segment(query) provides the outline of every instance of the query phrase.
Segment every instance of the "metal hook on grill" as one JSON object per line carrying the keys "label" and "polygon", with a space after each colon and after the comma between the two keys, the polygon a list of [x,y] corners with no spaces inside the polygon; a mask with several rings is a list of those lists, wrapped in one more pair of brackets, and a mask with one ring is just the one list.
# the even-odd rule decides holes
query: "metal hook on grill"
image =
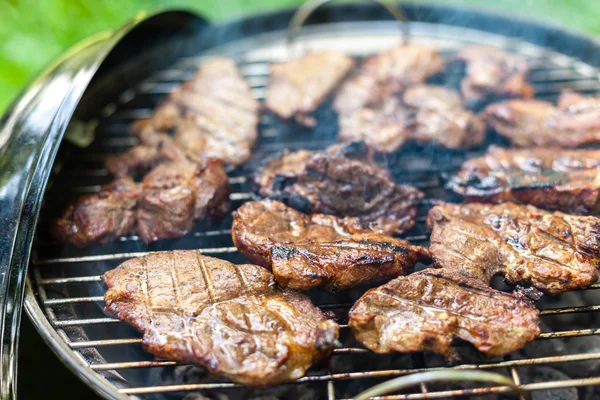
{"label": "metal hook on grill", "polygon": [[412,374],[400,377],[378,384],[354,397],[353,400],[368,400],[369,398],[376,397],[424,383],[444,381],[473,381],[498,384],[508,386],[514,391],[518,393],[522,398],[529,399],[529,393],[517,385],[509,378],[501,374],[483,371],[469,370],[439,370]]}
{"label": "metal hook on grill", "polygon": [[[289,24],[287,34],[287,39],[288,47],[291,47],[296,39],[302,26],[310,15],[318,9],[335,0],[308,0],[300,6],[300,7],[293,16]],[[390,2],[379,0],[367,0],[370,2],[378,5],[386,10],[399,22],[401,35],[402,35],[401,41],[404,45],[408,42],[409,34],[409,29],[408,18],[402,9]]]}

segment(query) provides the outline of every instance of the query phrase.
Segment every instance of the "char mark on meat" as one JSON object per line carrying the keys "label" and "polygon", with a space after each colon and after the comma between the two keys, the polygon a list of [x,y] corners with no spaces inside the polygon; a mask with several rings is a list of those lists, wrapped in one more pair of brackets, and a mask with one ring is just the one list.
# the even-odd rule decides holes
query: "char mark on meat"
{"label": "char mark on meat", "polygon": [[145,243],[163,239],[170,239],[183,236],[193,228],[193,221],[202,219],[217,220],[223,217],[230,208],[228,178],[219,161],[208,160],[202,165],[190,162],[168,162],[160,164],[150,171],[138,185],[129,178],[121,178],[102,187],[99,193],[81,196],[70,203],[59,217],[51,223],[50,232],[55,239],[65,243],[70,243],[78,247],[86,247],[94,243],[105,243],[127,234],[137,233]]}
{"label": "char mark on meat", "polygon": [[452,361],[458,356],[452,345],[454,338],[470,342],[480,351],[490,357],[503,355],[519,349],[540,335],[539,313],[530,300],[519,293],[509,294],[492,289],[481,281],[446,270],[428,269],[411,275],[397,278],[380,287],[367,291],[350,310],[348,324],[357,340],[376,353],[432,351],[444,355]]}
{"label": "char mark on meat", "polygon": [[427,223],[432,230],[430,249],[435,265],[489,283],[494,275],[501,274],[509,284],[526,283],[546,293],[555,294],[587,287],[598,279],[598,264],[600,260],[600,219],[590,216],[578,216],[555,212],[544,211],[535,207],[505,203],[497,205],[473,203],[464,205],[450,204],[437,205],[429,211]]}
{"label": "char mark on meat", "polygon": [[158,357],[183,363],[198,363],[204,365],[210,372],[228,377],[236,382],[250,386],[265,387],[300,378],[311,365],[330,354],[337,341],[339,327],[335,322],[326,319],[322,312],[310,302],[308,297],[296,291],[277,289],[271,273],[256,265],[235,265],[223,260],[205,256],[194,250],[156,253],[127,261],[115,269],[104,274],[102,278],[108,287],[105,297],[106,311],[133,326],[143,334],[142,342],[144,349]]}
{"label": "char mark on meat", "polygon": [[325,51],[304,54],[304,56],[280,63],[272,64],[265,105],[270,110],[282,118],[290,118],[294,117],[301,123],[308,125],[315,124],[309,116],[331,93],[338,85],[354,64],[354,60],[350,56],[334,51]]}
{"label": "char mark on meat", "polygon": [[600,172],[600,150],[583,149],[577,150],[566,150],[555,148],[509,149],[492,146],[484,156],[466,161],[456,176],[449,181],[448,187],[456,193],[468,201],[499,203],[507,201],[533,205],[541,208],[579,214],[600,214],[600,182],[597,177]]}
{"label": "char mark on meat", "polygon": [[259,105],[234,62],[228,58],[215,57],[200,66],[194,78],[175,89],[147,120],[141,120],[136,123],[133,131],[140,139],[142,149],[135,148],[121,156],[109,158],[105,165],[112,174],[119,176],[144,172],[166,159],[172,161],[182,155],[193,161],[208,159],[221,160],[227,165],[239,166],[250,158],[252,149],[258,137],[257,130],[259,114]]}
{"label": "char mark on meat", "polygon": [[523,57],[505,52],[491,47],[481,46],[471,46],[461,50],[456,56],[467,64],[466,76],[461,83],[461,91],[464,98],[470,102],[476,102],[491,97],[515,97],[528,99],[533,97],[534,91],[527,77],[529,69]]}
{"label": "char mark on meat", "polygon": [[247,202],[235,212],[232,228],[233,241],[240,252],[253,262],[272,270],[276,280],[281,286],[305,290],[320,287],[333,291],[348,289],[354,286],[401,275],[411,272],[416,262],[429,259],[427,250],[419,246],[415,246],[405,241],[376,233],[367,227],[362,225],[359,219],[350,217],[342,218],[320,214],[306,215],[286,206],[278,201],[264,200],[260,202]]}
{"label": "char mark on meat", "polygon": [[261,196],[279,200],[303,212],[329,214],[341,217],[357,217],[363,225],[387,234],[400,234],[408,231],[414,226],[417,209],[416,202],[424,196],[421,192],[411,187],[394,183],[389,176],[389,171],[347,153],[348,145],[337,145],[323,152],[311,152],[307,150],[292,152],[285,152],[280,156],[269,161],[254,178],[254,185]]}
{"label": "char mark on meat", "polygon": [[534,100],[512,100],[491,104],[483,111],[484,119],[489,126],[517,146],[526,147],[538,146],[571,148],[600,143],[600,97],[585,96],[570,92],[565,92],[560,95],[556,106],[546,101]]}
{"label": "char mark on meat", "polygon": [[339,120],[340,128],[339,138],[343,141],[365,141],[370,148],[380,153],[389,153],[397,150],[407,141],[422,143],[434,143],[447,148],[466,148],[480,145],[485,135],[485,127],[482,121],[470,111],[464,109],[459,95],[446,87],[420,84],[409,88],[401,95],[391,95],[375,103],[371,103],[356,110],[340,114]]}

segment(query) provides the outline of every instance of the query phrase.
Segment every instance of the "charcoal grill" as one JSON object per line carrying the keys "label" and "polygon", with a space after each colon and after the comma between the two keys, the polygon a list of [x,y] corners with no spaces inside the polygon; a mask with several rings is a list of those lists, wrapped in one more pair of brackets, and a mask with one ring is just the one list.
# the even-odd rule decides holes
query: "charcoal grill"
{"label": "charcoal grill", "polygon": [[[31,320],[62,361],[101,395],[108,398],[177,399],[195,391],[218,399],[251,397],[347,399],[378,382],[405,374],[446,368],[442,359],[430,354],[396,355],[374,355],[353,342],[346,326],[342,325],[342,348],[336,349],[330,361],[312,368],[304,379],[260,392],[206,374],[201,368],[153,358],[141,350],[141,336],[132,328],[103,313],[103,285],[98,276],[127,259],[153,251],[193,249],[234,262],[245,261],[232,244],[230,233],[231,216],[218,225],[198,224],[193,232],[180,239],[145,245],[135,236],[124,237],[113,243],[83,250],[54,243],[46,234],[48,221],[72,195],[97,191],[110,178],[102,163],[107,154],[123,152],[137,143],[129,133],[129,125],[138,118],[149,116],[154,106],[179,83],[191,77],[194,69],[212,54],[234,57],[258,100],[264,98],[270,63],[287,58],[286,28],[293,15],[293,9],[213,25],[187,12],[169,12],[132,22],[117,32],[87,41],[58,62],[58,66],[33,83],[1,121],[0,142],[5,190],[1,199],[1,217],[10,234],[0,239],[0,282],[9,288],[0,304],[4,323],[2,354],[3,364],[10,366],[11,344],[19,316],[18,267],[30,263],[25,290],[25,307]],[[554,99],[563,88],[596,94],[600,88],[600,42],[558,28],[495,14],[449,7],[402,4],[412,42],[432,46],[449,55],[468,43],[486,44],[524,55],[532,69],[530,75],[538,98]],[[544,333],[523,350],[501,358],[486,359],[465,348],[465,358],[453,369],[478,369],[503,373],[523,390],[571,398],[597,398],[594,386],[600,384],[600,283],[583,290],[540,301]],[[337,48],[358,56],[374,53],[401,40],[397,24],[386,11],[372,4],[333,5],[313,13],[303,30],[299,43],[310,49]],[[505,144],[491,132],[485,145],[470,151],[447,151],[434,146],[407,146],[398,154],[384,159],[398,181],[412,184],[428,194],[420,207],[417,227],[404,237],[415,243],[428,245],[423,221],[432,199],[456,200],[443,189],[444,176],[452,172],[466,159],[481,154],[490,143]],[[260,138],[250,165],[286,148],[321,148],[336,141],[336,115],[327,104],[316,110],[317,128],[310,130],[265,113],[260,122]],[[456,384],[431,383],[384,399],[430,399],[465,395],[516,396],[509,386],[466,383]],[[352,291],[335,295],[314,294],[314,302],[342,318],[359,294]],[[229,170],[234,208],[251,198],[246,181],[247,169]],[[464,71],[453,65],[438,81],[456,88]],[[11,393],[15,370],[3,370],[2,395]]]}

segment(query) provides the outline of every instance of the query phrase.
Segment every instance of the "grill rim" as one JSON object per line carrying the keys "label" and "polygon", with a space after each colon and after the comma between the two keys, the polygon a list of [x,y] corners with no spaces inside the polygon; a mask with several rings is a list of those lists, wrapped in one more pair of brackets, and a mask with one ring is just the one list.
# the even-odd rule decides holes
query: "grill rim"
{"label": "grill rim", "polygon": [[[42,308],[43,306],[38,300],[31,278],[31,271],[26,280],[25,295],[25,308],[30,319],[42,337],[64,364],[97,393],[105,398],[119,400],[132,398],[119,391],[117,387],[93,369],[77,356],[75,350],[71,349],[51,324]],[[469,8],[421,4],[417,6],[409,4],[400,4],[404,9],[420,10],[425,9],[431,11],[433,15],[437,12],[446,13],[450,10],[452,12],[468,13],[473,17],[483,17],[492,19],[495,25],[507,24],[511,25],[518,24],[528,31],[537,31],[551,36],[557,34],[580,42],[600,54],[600,40],[574,31],[539,21],[518,18],[511,15]],[[430,21],[426,19],[422,22],[437,22],[441,24],[482,30],[502,36],[507,36],[485,26],[473,27],[467,24],[459,24],[455,21]],[[281,19],[281,15],[291,14],[293,10],[282,10],[282,11],[254,16],[250,16],[230,23],[255,19],[271,15]],[[587,63],[593,64],[582,56],[569,54],[571,56]],[[523,38],[516,38],[522,42],[539,44]],[[409,21],[423,21],[414,19],[414,15],[410,12]],[[597,58],[594,64],[600,65],[600,58]],[[430,15],[420,15],[421,17],[430,18]],[[553,49],[563,54],[567,53],[553,48]],[[474,18],[467,19],[470,23]],[[37,223],[37,214],[34,219]],[[570,379],[574,381],[581,379]]]}

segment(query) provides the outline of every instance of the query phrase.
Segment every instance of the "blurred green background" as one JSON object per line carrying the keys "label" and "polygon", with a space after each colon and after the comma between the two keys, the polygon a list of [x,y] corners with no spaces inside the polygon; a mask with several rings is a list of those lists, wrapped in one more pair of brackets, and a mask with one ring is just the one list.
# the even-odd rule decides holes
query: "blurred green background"
{"label": "blurred green background", "polygon": [[[0,114],[16,94],[19,89],[51,60],[77,41],[91,34],[118,26],[142,10],[183,7],[193,9],[214,20],[219,20],[277,8],[294,6],[300,4],[300,0],[142,0],[0,0]],[[483,8],[497,9],[525,17],[549,20],[581,31],[600,34],[600,0],[452,0],[444,3],[467,5]]]}

